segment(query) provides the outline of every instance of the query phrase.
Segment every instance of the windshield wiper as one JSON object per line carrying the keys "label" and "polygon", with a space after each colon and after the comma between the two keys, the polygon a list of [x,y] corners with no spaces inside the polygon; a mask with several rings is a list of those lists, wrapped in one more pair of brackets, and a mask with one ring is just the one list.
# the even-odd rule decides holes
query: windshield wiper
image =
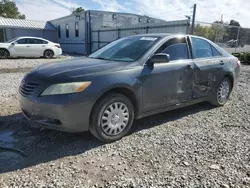
{"label": "windshield wiper", "polygon": [[110,60],[108,59],[103,58],[101,57],[89,57],[88,55],[88,58],[96,59],[105,60]]}

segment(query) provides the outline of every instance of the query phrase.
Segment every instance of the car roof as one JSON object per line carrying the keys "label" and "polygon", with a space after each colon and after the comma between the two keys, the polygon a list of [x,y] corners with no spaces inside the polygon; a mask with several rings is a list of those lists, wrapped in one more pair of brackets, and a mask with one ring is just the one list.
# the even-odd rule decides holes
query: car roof
{"label": "car roof", "polygon": [[179,33],[181,34],[166,33],[151,33],[149,34],[142,34],[134,35],[134,36],[149,37],[159,37],[163,38],[168,37],[178,37],[182,36],[185,37],[189,36],[190,37],[194,37],[199,38],[206,39],[206,38],[194,35],[187,34],[183,34]]}
{"label": "car roof", "polygon": [[17,39],[28,38],[39,39],[48,41],[48,40],[40,37],[36,37],[28,36],[24,36],[20,37],[17,37]]}

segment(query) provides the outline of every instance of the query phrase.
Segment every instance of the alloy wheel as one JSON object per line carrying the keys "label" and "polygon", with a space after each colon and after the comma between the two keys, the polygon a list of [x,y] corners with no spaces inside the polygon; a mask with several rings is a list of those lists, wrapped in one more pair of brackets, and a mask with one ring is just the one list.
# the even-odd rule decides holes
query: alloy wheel
{"label": "alloy wheel", "polygon": [[0,52],[0,57],[1,59],[8,58],[9,54],[7,50],[1,49]]}
{"label": "alloy wheel", "polygon": [[229,84],[227,80],[224,80],[221,84],[218,90],[217,94],[217,98],[218,102],[222,104],[226,103],[227,100],[230,93],[230,82]]}
{"label": "alloy wheel", "polygon": [[48,50],[44,52],[44,56],[47,58],[52,58],[53,56],[53,52],[49,50]]}

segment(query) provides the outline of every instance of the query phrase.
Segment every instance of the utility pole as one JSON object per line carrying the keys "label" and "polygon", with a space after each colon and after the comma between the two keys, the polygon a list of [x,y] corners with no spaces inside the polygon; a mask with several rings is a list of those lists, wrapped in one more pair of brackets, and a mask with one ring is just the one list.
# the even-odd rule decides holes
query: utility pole
{"label": "utility pole", "polygon": [[235,50],[235,54],[237,51],[237,50],[239,43],[239,37],[240,31],[240,27],[238,27],[237,39],[235,40],[237,40]]}
{"label": "utility pole", "polygon": [[195,23],[196,11],[196,4],[194,4],[193,9],[193,14],[192,21],[191,30],[191,34],[195,33],[194,32]]}

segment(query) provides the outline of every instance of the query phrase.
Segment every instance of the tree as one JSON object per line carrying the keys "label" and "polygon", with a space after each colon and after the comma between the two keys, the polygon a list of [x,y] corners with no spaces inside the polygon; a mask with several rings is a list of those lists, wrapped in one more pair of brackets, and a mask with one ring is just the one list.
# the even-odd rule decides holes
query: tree
{"label": "tree", "polygon": [[199,24],[197,24],[195,28],[194,36],[195,35],[196,35],[204,37],[214,41],[215,40],[215,36],[216,32],[212,26],[203,26]]}
{"label": "tree", "polygon": [[239,22],[235,20],[231,20],[226,31],[226,33],[224,37],[224,41],[233,40],[231,39],[236,40],[238,36],[238,42],[239,44],[244,43],[242,44],[246,43],[247,37],[247,33],[246,29],[242,28]]}
{"label": "tree", "polygon": [[[229,28],[227,29],[227,33],[229,37],[230,38],[236,40],[237,39],[238,31],[240,26],[239,22],[235,21],[236,20],[231,20],[229,24]],[[230,27],[231,26],[233,27]],[[237,27],[234,27],[235,26]]]}
{"label": "tree", "polygon": [[80,7],[76,8],[76,9],[72,11],[72,14],[76,14],[84,11],[85,10],[81,7]]}
{"label": "tree", "polygon": [[10,0],[1,0],[0,3],[0,16],[7,18],[8,18],[25,19],[25,15],[20,13],[18,10],[18,9],[15,2]]}

